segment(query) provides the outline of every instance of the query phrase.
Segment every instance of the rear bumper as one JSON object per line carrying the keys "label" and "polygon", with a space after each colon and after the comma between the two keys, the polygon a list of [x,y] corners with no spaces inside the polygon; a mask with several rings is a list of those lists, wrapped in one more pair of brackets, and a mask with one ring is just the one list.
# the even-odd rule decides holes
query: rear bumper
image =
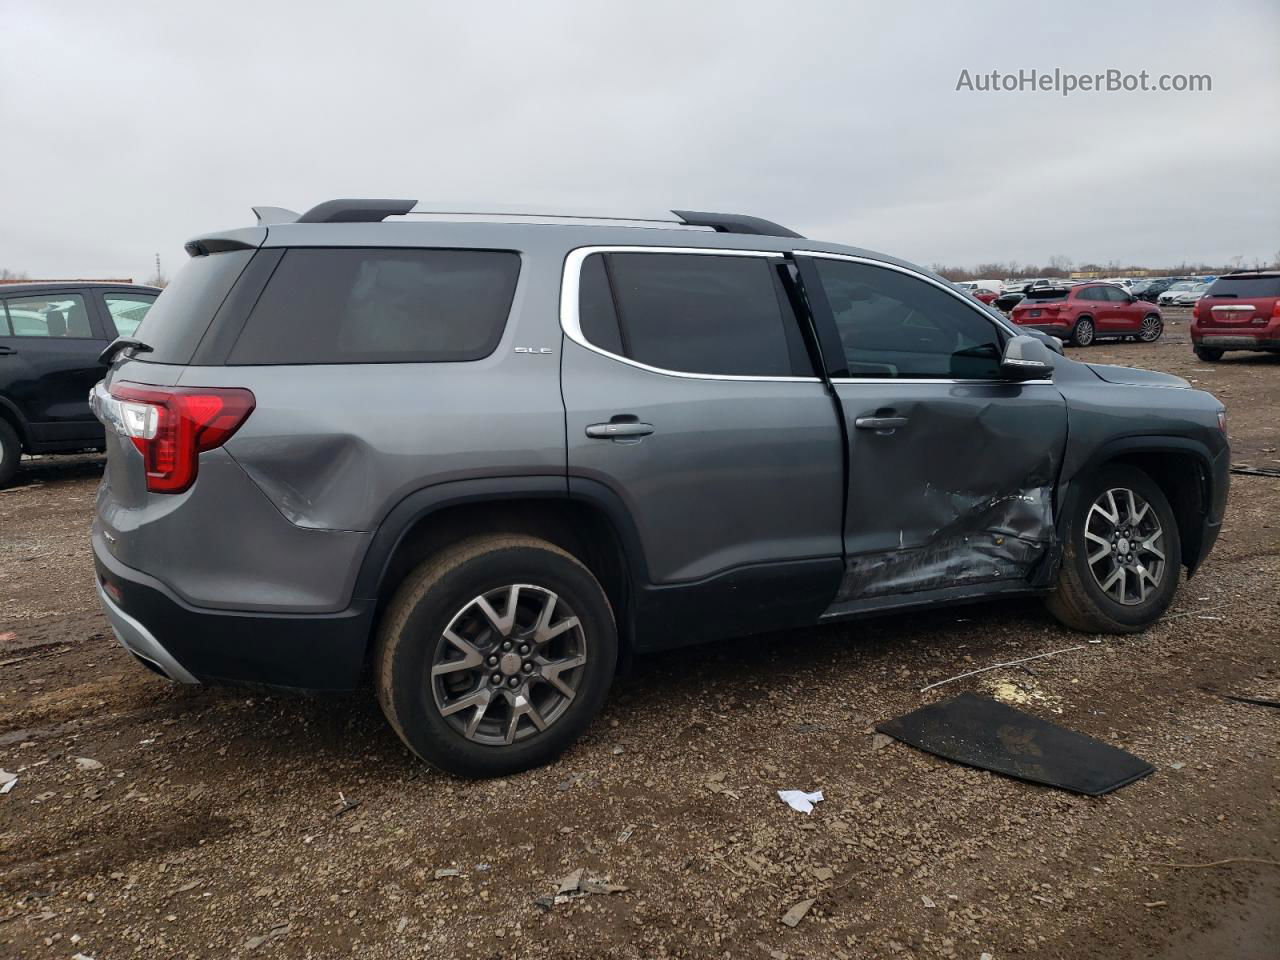
{"label": "rear bumper", "polygon": [[1016,322],[1017,327],[1035,330],[1042,333],[1058,337],[1065,340],[1070,337],[1072,330],[1072,325],[1065,323],[1048,323]]}
{"label": "rear bumper", "polygon": [[1273,351],[1280,351],[1280,338],[1244,334],[1208,333],[1201,333],[1197,336],[1193,330],[1193,344],[1200,346],[1223,349]]}
{"label": "rear bumper", "polygon": [[107,617],[124,648],[173,680],[185,683],[212,682],[254,683],[278,687],[324,691],[351,690],[360,684],[374,613],[373,601],[358,601],[338,613],[289,615],[201,608],[186,604],[158,580],[119,562],[111,554],[99,530],[95,529],[92,543],[100,598]]}

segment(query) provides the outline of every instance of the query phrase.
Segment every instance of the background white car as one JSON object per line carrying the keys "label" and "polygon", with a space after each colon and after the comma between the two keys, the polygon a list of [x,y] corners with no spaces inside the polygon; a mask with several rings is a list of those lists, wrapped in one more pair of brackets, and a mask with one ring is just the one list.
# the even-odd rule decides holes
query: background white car
{"label": "background white car", "polygon": [[[1211,285],[1205,281],[1192,285],[1189,289],[1176,291],[1168,291],[1173,294],[1168,301],[1171,306],[1187,306],[1192,305],[1201,298]],[[1161,302],[1164,302],[1165,295],[1161,295]]]}
{"label": "background white car", "polygon": [[1189,291],[1193,288],[1198,285],[1196,281],[1180,281],[1170,286],[1166,291],[1159,295],[1158,304],[1163,305],[1170,305],[1174,304],[1176,296]]}

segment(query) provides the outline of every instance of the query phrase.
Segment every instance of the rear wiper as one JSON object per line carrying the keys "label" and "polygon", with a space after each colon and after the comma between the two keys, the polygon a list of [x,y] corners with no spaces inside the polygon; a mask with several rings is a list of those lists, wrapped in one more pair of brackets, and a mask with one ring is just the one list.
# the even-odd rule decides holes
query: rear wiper
{"label": "rear wiper", "polygon": [[132,350],[134,354],[149,352],[153,350],[151,346],[137,339],[130,337],[118,337],[108,345],[98,358],[99,363],[109,365],[119,353],[125,350]]}

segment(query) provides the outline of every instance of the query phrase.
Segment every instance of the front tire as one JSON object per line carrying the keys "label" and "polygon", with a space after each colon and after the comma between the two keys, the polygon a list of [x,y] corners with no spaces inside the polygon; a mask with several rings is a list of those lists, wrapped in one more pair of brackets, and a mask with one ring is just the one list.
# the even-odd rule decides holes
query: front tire
{"label": "front tire", "polygon": [[429,559],[408,576],[391,601],[378,632],[375,671],[378,697],[388,721],[411,750],[428,763],[462,777],[494,777],[530,769],[555,759],[580,736],[603,705],[614,675],[618,652],[616,628],[607,596],[591,572],[572,555],[545,541],[524,535],[482,535],[459,543]]}
{"label": "front tire", "polygon": [[1161,317],[1156,314],[1149,314],[1142,319],[1141,331],[1138,338],[1141,342],[1148,343],[1152,343],[1159,339],[1163,331],[1163,323]]}
{"label": "front tire", "polygon": [[1105,467],[1082,483],[1066,533],[1066,540],[1055,591],[1044,600],[1049,610],[1063,625],[1089,633],[1129,633],[1143,630],[1157,620],[1169,606],[1177,590],[1180,573],[1181,546],[1176,520],[1165,494],[1146,473],[1132,467],[1118,465]]}
{"label": "front tire", "polygon": [[1093,319],[1089,317],[1080,317],[1072,330],[1071,341],[1074,345],[1081,347],[1088,347],[1096,340],[1096,330]]}
{"label": "front tire", "polygon": [[1197,346],[1193,348],[1196,357],[1203,361],[1212,363],[1221,360],[1224,355],[1224,350],[1217,348]]}
{"label": "front tire", "polygon": [[19,468],[21,453],[21,441],[14,430],[7,421],[0,419],[0,487],[4,487],[16,474]]}

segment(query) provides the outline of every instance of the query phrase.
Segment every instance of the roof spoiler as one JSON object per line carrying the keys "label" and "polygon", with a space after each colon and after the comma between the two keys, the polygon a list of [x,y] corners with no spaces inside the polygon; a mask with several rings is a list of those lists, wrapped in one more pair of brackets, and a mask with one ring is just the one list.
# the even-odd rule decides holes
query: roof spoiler
{"label": "roof spoiler", "polygon": [[[419,201],[403,199],[366,199],[349,198],[326,201],[313,207],[300,215],[285,208],[262,206],[252,208],[260,225],[295,223],[367,223],[380,222],[391,216],[405,215],[411,212],[426,213],[446,213],[458,211],[414,210]],[[710,228],[718,232],[803,239],[802,235],[769,220],[747,215],[681,210],[673,210],[668,217],[621,217],[595,216],[585,217],[547,212],[540,216],[573,219],[619,219],[670,223]],[[500,216],[503,212],[516,216],[526,217],[535,215],[527,212],[493,211],[483,215]],[[485,206],[479,205],[472,212],[480,215]]]}

